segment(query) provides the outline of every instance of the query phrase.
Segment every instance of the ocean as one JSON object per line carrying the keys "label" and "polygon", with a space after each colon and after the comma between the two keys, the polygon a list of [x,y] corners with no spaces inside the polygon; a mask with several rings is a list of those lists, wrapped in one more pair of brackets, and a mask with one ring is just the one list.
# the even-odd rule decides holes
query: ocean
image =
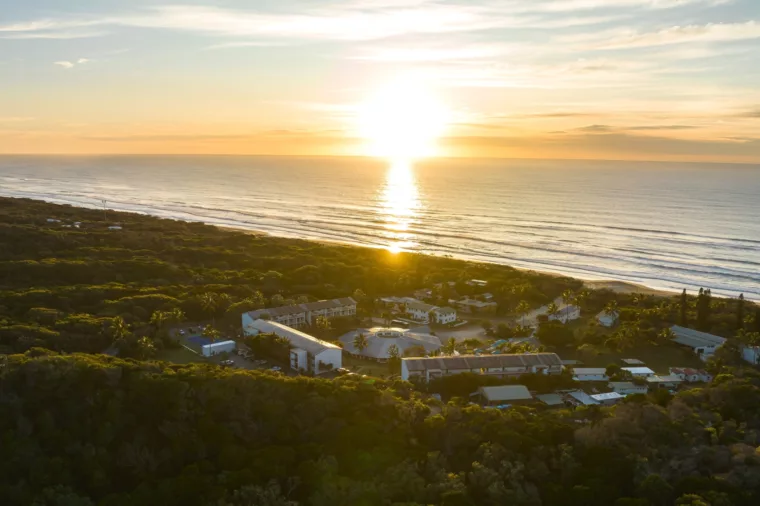
{"label": "ocean", "polygon": [[460,159],[429,160],[408,164],[361,158],[162,156],[0,156],[0,195],[31,198],[86,207],[101,207],[101,199],[112,209],[270,233],[279,236],[334,241],[397,251],[414,251],[564,274],[588,280],[619,280],[665,290],[710,288],[715,295],[739,295],[760,301],[760,166],[717,164],[599,161]]}

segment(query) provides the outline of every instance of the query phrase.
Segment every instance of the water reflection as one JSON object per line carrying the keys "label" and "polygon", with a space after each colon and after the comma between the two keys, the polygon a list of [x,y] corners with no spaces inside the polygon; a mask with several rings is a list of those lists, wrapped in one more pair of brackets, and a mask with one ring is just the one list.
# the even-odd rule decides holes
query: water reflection
{"label": "water reflection", "polygon": [[416,178],[410,162],[396,161],[389,166],[386,176],[386,180],[381,195],[381,211],[385,229],[385,236],[388,240],[388,250],[395,253],[413,248],[417,244],[412,241],[414,234],[409,230],[416,220],[420,206],[419,196]]}

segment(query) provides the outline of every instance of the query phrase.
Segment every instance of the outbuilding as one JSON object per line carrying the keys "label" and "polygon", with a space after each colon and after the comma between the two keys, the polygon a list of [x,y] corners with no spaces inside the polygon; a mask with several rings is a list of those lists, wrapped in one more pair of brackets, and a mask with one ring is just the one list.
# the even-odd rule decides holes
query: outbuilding
{"label": "outbuilding", "polygon": [[577,381],[606,381],[609,379],[606,373],[606,368],[573,368],[573,379]]}
{"label": "outbuilding", "polygon": [[236,347],[236,342],[232,340],[227,340],[213,343],[202,346],[202,355],[205,357],[210,357],[222,353],[235,351]]}

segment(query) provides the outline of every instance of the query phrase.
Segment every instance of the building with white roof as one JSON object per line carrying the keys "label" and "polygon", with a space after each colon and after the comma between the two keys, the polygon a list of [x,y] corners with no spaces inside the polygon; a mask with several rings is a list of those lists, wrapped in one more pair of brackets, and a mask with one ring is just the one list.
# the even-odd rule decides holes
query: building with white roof
{"label": "building with white roof", "polygon": [[575,367],[577,368],[573,368],[573,379],[577,381],[606,381],[609,379],[606,373],[606,368],[579,368]]}
{"label": "building with white roof", "polygon": [[683,381],[681,378],[675,375],[659,376],[661,375],[654,375],[646,378],[646,380],[650,386],[660,388],[674,388],[680,385]]}
{"label": "building with white roof", "polygon": [[220,341],[204,345],[202,345],[201,349],[203,357],[209,357],[223,353],[228,353],[234,351],[236,348],[236,342],[233,340],[227,340],[225,341]]}
{"label": "building with white roof", "polygon": [[599,323],[601,325],[605,327],[613,327],[617,322],[620,314],[616,311],[612,312],[602,311],[596,315],[596,319]]}
{"label": "building with white roof", "polygon": [[413,379],[426,382],[439,377],[455,374],[470,373],[501,377],[513,377],[525,374],[561,374],[563,367],[559,358],[555,353],[528,353],[524,354],[466,355],[448,357],[402,358],[401,378],[405,380]]}
{"label": "building with white roof", "polygon": [[269,320],[292,327],[300,327],[313,324],[318,316],[322,316],[329,319],[336,317],[348,317],[356,315],[356,301],[350,297],[337,299],[320,301],[274,308],[261,309],[247,313],[250,321],[254,321],[268,315]]}
{"label": "building with white roof", "polygon": [[[339,341],[343,344],[343,350],[353,355],[383,362],[389,358],[388,350],[393,344],[397,347],[402,357],[409,348],[420,346],[428,353],[434,352],[441,348],[442,344],[439,338],[430,334],[413,332],[402,328],[393,328],[375,327],[367,329],[359,329],[347,333],[340,337]],[[367,347],[361,351],[354,346],[354,340],[359,334],[363,334],[367,341]]]}
{"label": "building with white roof", "polygon": [[603,393],[590,395],[591,399],[602,405],[612,405],[616,404],[625,398],[627,396],[615,391]]}
{"label": "building with white roof", "polygon": [[446,306],[447,307],[437,307],[432,310],[430,314],[433,318],[433,322],[440,324],[447,324],[454,323],[457,319],[457,314],[456,310],[450,307]]}
{"label": "building with white roof", "polygon": [[671,330],[675,336],[672,340],[677,343],[690,348],[703,360],[705,360],[715,353],[716,350],[726,342],[726,339],[722,337],[676,325],[672,325]]}
{"label": "building with white roof", "polygon": [[514,402],[523,403],[533,401],[533,397],[526,386],[522,385],[504,385],[500,386],[489,386],[481,387],[477,390],[485,404],[493,405],[493,404],[516,403]]}
{"label": "building with white roof", "polygon": [[245,313],[243,317],[243,330],[246,335],[273,334],[286,339],[290,342],[290,365],[293,370],[306,371],[316,374],[342,367],[342,349],[335,344],[320,340],[315,337],[277,322],[259,319],[250,321],[250,313]]}
{"label": "building with white roof", "polygon": [[640,394],[645,394],[649,391],[647,385],[638,385],[632,382],[611,382],[607,385],[615,392],[619,393],[623,395]]}
{"label": "building with white roof", "polygon": [[640,366],[638,367],[622,367],[621,370],[629,372],[632,376],[637,377],[645,377],[643,378],[649,377],[655,375],[655,373],[651,368],[645,367]]}

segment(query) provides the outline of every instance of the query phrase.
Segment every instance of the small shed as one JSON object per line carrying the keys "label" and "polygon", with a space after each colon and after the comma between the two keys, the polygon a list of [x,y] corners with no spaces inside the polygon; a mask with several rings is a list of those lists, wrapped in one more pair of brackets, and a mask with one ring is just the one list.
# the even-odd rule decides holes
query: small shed
{"label": "small shed", "polygon": [[679,376],[675,375],[664,375],[662,376],[656,375],[645,378],[647,379],[648,384],[654,387],[659,388],[675,388],[680,385],[683,381]]}
{"label": "small shed", "polygon": [[232,340],[228,340],[226,341],[222,341],[205,345],[202,346],[202,354],[204,357],[208,357],[222,353],[227,352],[233,352],[236,348],[236,342]]}

